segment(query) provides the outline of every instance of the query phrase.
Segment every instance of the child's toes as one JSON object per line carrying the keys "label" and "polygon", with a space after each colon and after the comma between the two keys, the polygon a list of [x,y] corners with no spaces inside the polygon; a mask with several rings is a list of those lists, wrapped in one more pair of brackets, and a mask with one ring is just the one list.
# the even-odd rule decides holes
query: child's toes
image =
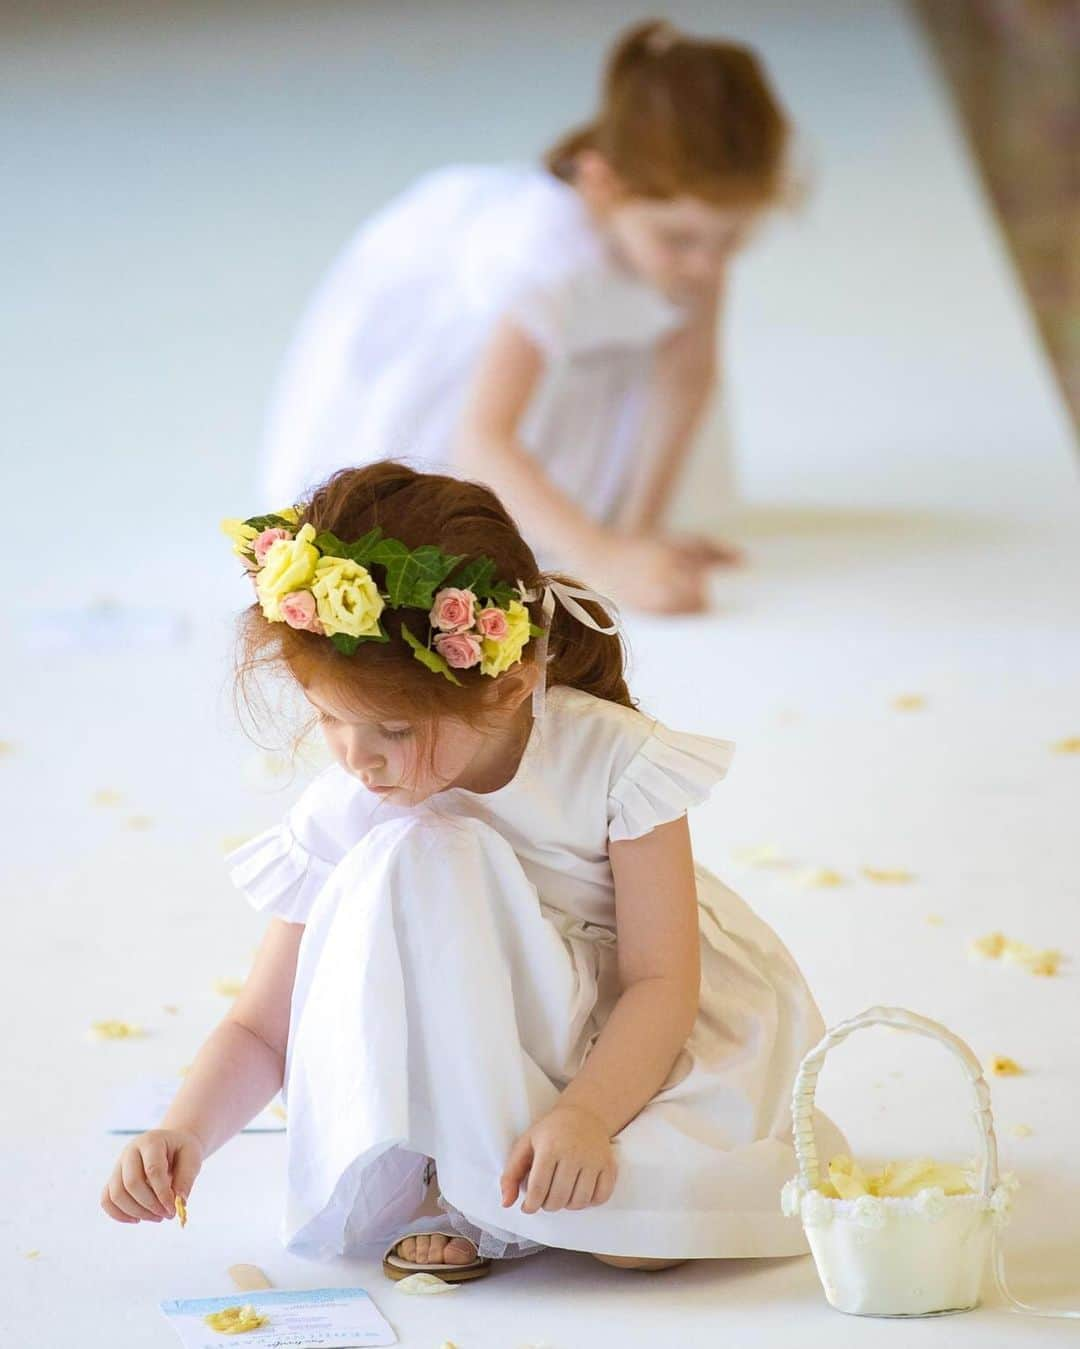
{"label": "child's toes", "polygon": [[467,1239],[460,1237],[456,1237],[449,1240],[441,1258],[444,1263],[459,1263],[463,1264],[470,1263],[476,1259],[476,1247]]}

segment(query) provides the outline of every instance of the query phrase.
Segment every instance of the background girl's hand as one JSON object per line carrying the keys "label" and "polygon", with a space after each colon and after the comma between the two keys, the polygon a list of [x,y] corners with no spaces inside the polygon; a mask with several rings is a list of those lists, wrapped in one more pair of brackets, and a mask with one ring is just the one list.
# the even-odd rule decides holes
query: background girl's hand
{"label": "background girl's hand", "polygon": [[180,1195],[186,1201],[203,1162],[204,1150],[201,1142],[193,1133],[172,1129],[159,1129],[146,1132],[136,1137],[124,1147],[101,1197],[101,1207],[111,1218],[124,1223],[147,1221],[158,1222],[175,1216],[175,1196]]}
{"label": "background girl's hand", "polygon": [[707,566],[716,565],[739,565],[743,560],[743,552],[733,545],[704,535],[692,534],[675,534],[662,536],[664,540],[688,556],[697,560]]}
{"label": "background girl's hand", "polygon": [[702,560],[663,538],[639,536],[616,536],[590,568],[589,583],[608,593],[619,603],[638,610],[660,613],[687,613],[704,611],[708,607],[706,583],[709,567]]}
{"label": "background girl's hand", "polygon": [[540,1209],[555,1211],[564,1208],[578,1210],[607,1202],[613,1192],[616,1176],[614,1153],[606,1128],[601,1120],[583,1107],[565,1105],[556,1107],[530,1127],[514,1143],[501,1179],[502,1207],[508,1207],[516,1201],[522,1181],[528,1176],[527,1188],[521,1211],[530,1214]]}

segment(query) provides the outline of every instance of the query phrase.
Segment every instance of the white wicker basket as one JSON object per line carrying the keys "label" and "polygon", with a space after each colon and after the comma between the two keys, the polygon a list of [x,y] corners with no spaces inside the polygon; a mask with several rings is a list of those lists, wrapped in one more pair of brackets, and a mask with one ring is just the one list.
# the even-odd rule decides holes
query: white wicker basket
{"label": "white wicker basket", "polygon": [[[794,1087],[792,1112],[798,1175],[783,1188],[783,1211],[801,1218],[828,1302],[842,1312],[875,1316],[925,1316],[971,1309],[978,1304],[989,1259],[993,1228],[1006,1217],[1015,1181],[1000,1179],[988,1088],[979,1061],[967,1045],[940,1024],[901,1008],[875,1007],[831,1029],[801,1063]],[[948,1196],[940,1189],[925,1190],[912,1198],[864,1196],[851,1200],[831,1199],[816,1189],[821,1173],[813,1122],[815,1089],[827,1052],[857,1030],[874,1025],[888,1026],[937,1039],[958,1057],[971,1086],[983,1155],[978,1190],[974,1194]]]}

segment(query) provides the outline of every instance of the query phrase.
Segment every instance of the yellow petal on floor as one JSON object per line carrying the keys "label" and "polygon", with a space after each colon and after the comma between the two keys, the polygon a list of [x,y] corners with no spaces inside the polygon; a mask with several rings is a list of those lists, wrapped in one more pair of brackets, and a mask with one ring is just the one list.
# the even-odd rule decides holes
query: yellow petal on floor
{"label": "yellow petal on floor", "polygon": [[864,866],[860,869],[864,876],[874,882],[884,884],[894,884],[909,883],[915,879],[913,873],[903,869],[888,869]]}
{"label": "yellow petal on floor", "polygon": [[16,748],[14,742],[4,740],[0,740],[0,757],[4,757],[13,754]]}
{"label": "yellow petal on floor", "polygon": [[91,798],[91,803],[96,806],[103,807],[112,807],[120,805],[124,799],[123,794],[115,790],[106,788],[96,791]]}
{"label": "yellow petal on floor", "polygon": [[1033,1128],[1026,1124],[1018,1124],[1011,1127],[1009,1132],[1015,1137],[1020,1138],[1024,1138],[1032,1136],[1034,1132]]}
{"label": "yellow petal on floor", "polygon": [[41,1253],[37,1248],[23,1253],[25,1259],[36,1259],[40,1257]]}
{"label": "yellow petal on floor", "polygon": [[270,1107],[270,1112],[275,1116],[283,1121],[287,1121],[287,1112],[285,1108],[279,1104],[275,1104]]}
{"label": "yellow petal on floor", "polygon": [[214,991],[224,996],[231,997],[235,997],[239,995],[243,989],[244,985],[244,981],[230,978],[219,978],[214,981]]}
{"label": "yellow petal on floor", "polygon": [[772,843],[768,843],[733,849],[732,858],[740,865],[750,867],[760,867],[780,865],[783,861],[778,846]]}
{"label": "yellow petal on floor", "polygon": [[221,845],[222,851],[228,853],[237,849],[247,842],[252,836],[248,834],[244,835],[225,835],[221,840]]}
{"label": "yellow petal on floor", "polygon": [[269,1318],[260,1314],[251,1303],[240,1306],[231,1307],[204,1316],[204,1322],[220,1334],[239,1334],[256,1330],[269,1323]]}
{"label": "yellow petal on floor", "polygon": [[124,1039],[142,1037],[145,1033],[141,1026],[119,1020],[100,1020],[91,1024],[91,1031],[96,1037],[103,1040]]}
{"label": "yellow petal on floor", "polygon": [[999,959],[1005,948],[1006,938],[1002,932],[994,932],[971,942],[969,952],[972,956],[987,959]]}
{"label": "yellow petal on floor", "polygon": [[174,1200],[175,1212],[181,1228],[187,1227],[187,1208],[185,1199],[180,1195],[176,1195]]}
{"label": "yellow petal on floor", "polygon": [[143,815],[131,815],[125,821],[125,827],[131,830],[138,831],[144,831],[150,829],[153,825],[154,821],[151,817]]}
{"label": "yellow petal on floor", "polygon": [[925,695],[910,693],[896,696],[892,701],[892,705],[896,710],[909,711],[922,709],[926,703]]}
{"label": "yellow petal on floor", "polygon": [[1080,736],[1067,737],[1054,743],[1051,747],[1054,752],[1065,754],[1080,754]]}
{"label": "yellow petal on floor", "polygon": [[846,883],[845,877],[840,873],[827,867],[816,867],[806,869],[799,874],[798,883],[805,888],[830,888],[839,886]]}
{"label": "yellow petal on floor", "polygon": [[179,1007],[175,1005],[167,1004],[163,1006],[163,1011],[171,1015],[179,1015]]}
{"label": "yellow petal on floor", "polygon": [[928,914],[925,920],[929,925],[940,926],[944,924],[945,920],[941,915],[935,914]]}
{"label": "yellow petal on floor", "polygon": [[1014,1076],[1023,1074],[1024,1070],[1013,1059],[1006,1056],[995,1056],[990,1063],[990,1071],[996,1076]]}
{"label": "yellow petal on floor", "polygon": [[187,1075],[190,1071],[192,1066],[191,1064],[185,1064],[179,1071],[179,1076],[183,1077]]}
{"label": "yellow petal on floor", "polygon": [[411,1295],[431,1295],[457,1291],[459,1286],[457,1283],[449,1283],[428,1272],[419,1272],[396,1281],[396,1287],[399,1291]]}

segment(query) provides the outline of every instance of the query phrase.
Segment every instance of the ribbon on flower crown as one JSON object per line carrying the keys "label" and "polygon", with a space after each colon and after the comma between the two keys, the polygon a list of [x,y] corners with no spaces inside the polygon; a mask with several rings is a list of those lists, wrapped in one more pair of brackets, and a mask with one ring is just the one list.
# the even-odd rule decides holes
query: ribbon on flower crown
{"label": "ribbon on flower crown", "polygon": [[[542,597],[543,633],[537,640],[535,659],[541,673],[532,696],[532,709],[535,722],[543,718],[546,701],[547,677],[547,666],[551,658],[548,648],[548,641],[557,600],[578,622],[605,635],[614,635],[619,631],[618,608],[610,599],[587,587],[570,586],[558,581],[550,581],[541,588],[527,589],[519,578],[517,582],[518,590],[523,602],[533,602]],[[577,600],[593,600],[615,616],[614,621],[606,627],[598,623]]]}

